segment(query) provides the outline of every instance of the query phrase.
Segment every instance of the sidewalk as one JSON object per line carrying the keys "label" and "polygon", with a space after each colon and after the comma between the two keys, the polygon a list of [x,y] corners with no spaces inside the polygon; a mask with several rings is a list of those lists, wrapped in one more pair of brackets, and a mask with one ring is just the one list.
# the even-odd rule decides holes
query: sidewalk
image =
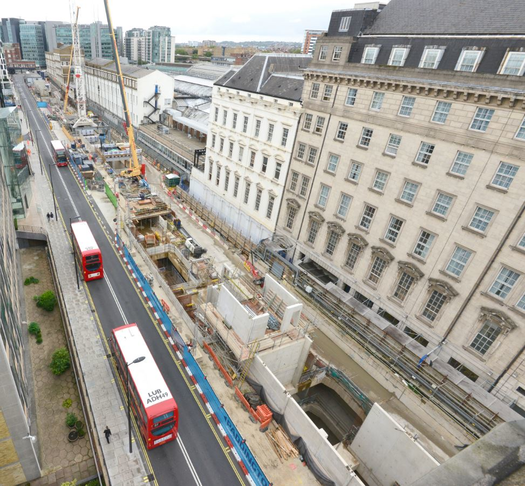
{"label": "sidewalk", "polygon": [[[147,474],[141,458],[136,451],[131,455],[127,453],[128,436],[126,415],[121,406],[121,402],[96,323],[83,288],[77,290],[74,262],[71,248],[67,239],[65,223],[61,220],[47,224],[45,213],[54,210],[51,188],[46,175],[41,174],[36,142],[31,148],[30,160],[34,173],[34,183],[33,206],[35,210],[30,211],[27,219],[19,223],[46,227],[48,235],[48,247],[53,256],[58,276],[57,285],[61,288],[65,304],[64,313],[68,319],[65,326],[70,326],[74,342],[71,343],[76,349],[85,383],[85,387],[93,415],[95,429],[90,431],[99,446],[94,449],[102,449],[104,462],[113,485],[139,485],[144,483],[144,478]],[[102,431],[108,424],[113,432],[111,443],[107,444]],[[63,480],[72,480],[74,476]],[[41,484],[46,484],[43,478]],[[21,113],[22,120],[25,115]],[[58,179],[55,184],[60,183]]]}

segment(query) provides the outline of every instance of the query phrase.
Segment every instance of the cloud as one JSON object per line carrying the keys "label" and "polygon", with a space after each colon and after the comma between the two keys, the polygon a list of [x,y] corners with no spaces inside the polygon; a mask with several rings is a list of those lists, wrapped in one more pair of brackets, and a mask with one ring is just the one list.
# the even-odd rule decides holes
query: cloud
{"label": "cloud", "polygon": [[300,19],[294,19],[289,21],[291,22],[289,23],[300,23],[303,21]]}
{"label": "cloud", "polygon": [[239,14],[241,15],[237,15],[231,18],[231,22],[234,23],[246,23],[250,22],[251,18],[248,15],[244,14]]}

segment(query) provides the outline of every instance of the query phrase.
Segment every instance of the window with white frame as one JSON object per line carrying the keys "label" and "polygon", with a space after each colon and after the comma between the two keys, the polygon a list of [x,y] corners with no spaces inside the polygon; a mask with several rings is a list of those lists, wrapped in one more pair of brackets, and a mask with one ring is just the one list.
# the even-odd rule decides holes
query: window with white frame
{"label": "window with white frame", "polygon": [[452,166],[450,170],[451,173],[456,175],[465,176],[473,158],[473,154],[468,153],[460,151],[458,151],[454,160]]}
{"label": "window with white frame", "polygon": [[233,129],[236,129],[237,125],[238,115],[237,113],[233,113],[232,126]]}
{"label": "window with white frame", "polygon": [[525,52],[508,52],[506,56],[502,66],[500,70],[500,74],[509,75],[522,76],[525,71]]}
{"label": "window with white frame", "polygon": [[348,127],[348,123],[344,122],[339,122],[335,138],[342,141],[345,139],[346,134]]}
{"label": "window with white frame", "polygon": [[417,241],[413,251],[413,254],[425,260],[430,251],[432,245],[435,239],[435,235],[425,230],[421,230]]}
{"label": "window with white frame", "polygon": [[452,103],[442,101],[438,101],[431,119],[431,121],[435,123],[444,124],[446,121],[452,105]]}
{"label": "window with white frame", "polygon": [[375,284],[378,284],[387,266],[387,261],[380,257],[376,256],[373,261],[368,276],[368,280]]}
{"label": "window with white frame", "polygon": [[315,99],[316,99],[319,97],[320,85],[319,83],[312,83],[311,91],[310,94],[310,98]]}
{"label": "window with white frame", "polygon": [[354,269],[360,254],[362,250],[362,247],[352,242],[349,247],[346,259],[344,264],[348,269],[352,271]]}
{"label": "window with white frame", "polygon": [[525,311],[525,293],[516,304],[516,308],[517,307],[522,310]]}
{"label": "window with white frame", "polygon": [[227,115],[228,113],[226,109],[224,109],[223,112],[223,117],[222,122],[223,126],[226,126],[227,122]]}
{"label": "window with white frame", "polygon": [[491,185],[499,187],[508,190],[512,182],[518,171],[519,167],[505,162],[501,162],[492,180]]}
{"label": "window with white frame", "polygon": [[220,140],[220,144],[219,151],[222,153],[224,150],[225,139],[221,137]]}
{"label": "window with white frame", "polygon": [[226,169],[225,172],[224,190],[226,192],[228,192],[229,187],[230,175],[230,170]]}
{"label": "window with white frame", "polygon": [[390,219],[387,229],[384,236],[384,239],[393,243],[397,241],[404,223],[404,221],[394,216],[393,215]]}
{"label": "window with white frame", "polygon": [[297,214],[297,208],[293,206],[289,206],[288,208],[288,212],[285,226],[286,228],[291,230],[293,227],[294,222]]}
{"label": "window with white frame", "polygon": [[263,156],[262,161],[261,171],[262,173],[266,173],[268,166],[269,159],[267,156]]}
{"label": "window with white frame", "polygon": [[455,68],[456,71],[471,72],[475,72],[477,69],[480,63],[485,51],[467,47],[463,49]]}
{"label": "window with white frame", "polygon": [[213,172],[213,162],[211,161],[210,160],[209,165],[208,180],[210,181],[212,180]]}
{"label": "window with white frame", "polygon": [[338,216],[344,219],[347,215],[350,205],[352,199],[349,195],[342,193],[341,196],[339,206],[336,213],[337,215]]}
{"label": "window with white frame", "polygon": [[333,90],[333,86],[331,85],[324,85],[323,95],[322,100],[325,101],[330,101]]}
{"label": "window with white frame", "polygon": [[436,69],[438,67],[444,52],[444,48],[425,47],[424,51],[419,64],[420,68],[432,69]]}
{"label": "window with white frame", "polygon": [[236,198],[237,198],[239,188],[240,178],[240,177],[236,175],[235,178],[234,182],[234,186],[233,197]]}
{"label": "window with white frame", "polygon": [[341,236],[339,232],[335,231],[331,230],[333,231],[329,231],[327,242],[325,250],[325,254],[332,256],[334,253]]}
{"label": "window with white frame", "polygon": [[260,133],[261,125],[261,121],[260,119],[256,119],[255,127],[255,131],[254,135],[257,139],[259,137]]}
{"label": "window with white frame", "polygon": [[420,146],[419,150],[416,156],[415,162],[426,165],[428,165],[429,162],[435,148],[435,145],[426,142],[422,142]]}
{"label": "window with white frame", "polygon": [[327,204],[328,199],[330,192],[330,187],[323,184],[321,184],[320,189],[317,205],[322,208],[325,208]]}
{"label": "window with white frame", "polygon": [[390,134],[385,151],[385,153],[394,156],[396,156],[402,139],[402,137],[398,135],[394,134]]}
{"label": "window with white frame", "polygon": [[334,61],[335,62],[340,60],[341,58],[343,47],[341,46],[335,46],[333,52],[332,61]]}
{"label": "window with white frame", "polygon": [[470,344],[470,347],[481,354],[481,355],[485,355],[490,348],[501,333],[501,328],[489,320],[486,320]]}
{"label": "window with white frame", "polygon": [[303,175],[302,177],[300,191],[299,190],[299,195],[302,197],[306,197],[307,194],[310,181],[310,178],[306,176]]}
{"label": "window with white frame", "polygon": [[328,161],[327,168],[326,170],[331,173],[335,173],[340,159],[340,156],[334,154],[330,154]]}
{"label": "window with white frame", "polygon": [[347,32],[349,29],[350,24],[351,20],[351,16],[346,16],[348,17],[342,17],[340,22],[339,31],[340,32]]}
{"label": "window with white frame", "polygon": [[[358,145],[364,147],[369,147],[373,133],[373,129],[363,127],[360,139]],[[341,121],[340,124],[342,123]]]}
{"label": "window with white frame", "polygon": [[322,134],[324,126],[325,121],[325,117],[317,116],[315,125],[314,129],[314,133],[318,134]]}
{"label": "window with white frame", "polygon": [[464,270],[472,254],[470,250],[457,246],[456,247],[446,267],[445,271],[454,276],[460,277]]}
{"label": "window with white frame", "polygon": [[378,92],[374,92],[373,95],[370,107],[370,109],[376,111],[380,111],[381,109],[385,94],[386,93]]}
{"label": "window with white frame", "polygon": [[494,113],[494,109],[482,108],[478,107],[476,112],[472,120],[471,124],[469,128],[476,131],[484,132],[486,131]]}
{"label": "window with white frame", "polygon": [[230,141],[229,144],[228,157],[230,158],[234,157],[233,156],[234,143]]}
{"label": "window with white frame", "polygon": [[243,133],[247,133],[248,123],[249,119],[248,116],[244,116],[243,119]]}
{"label": "window with white frame", "polygon": [[402,192],[399,199],[412,205],[415,199],[420,186],[420,184],[409,181],[405,181]]}
{"label": "window with white frame", "polygon": [[500,298],[504,300],[506,298],[513,288],[520,276],[520,274],[503,266],[499,273],[494,282],[489,289],[489,293]]}
{"label": "window with white frame", "polygon": [[269,219],[271,219],[273,211],[275,200],[275,196],[271,195],[269,197],[266,216]]}
{"label": "window with white frame", "polygon": [[220,183],[220,179],[221,169],[220,165],[217,165],[216,172],[216,186],[219,186]]}
{"label": "window with white frame", "polygon": [[308,163],[313,164],[315,163],[317,155],[318,149],[313,147],[310,147],[308,155],[308,160],[307,158]]}
{"label": "window with white frame", "polygon": [[326,60],[328,51],[328,46],[325,45],[320,47],[319,56],[319,60],[322,61]]}
{"label": "window with white frame", "polygon": [[345,104],[347,106],[354,106],[356,101],[357,93],[358,90],[354,88],[348,88]]}
{"label": "window with white frame", "polygon": [[297,186],[299,179],[299,173],[294,171],[291,171],[291,173],[289,189],[291,192],[295,192],[297,188]]}
{"label": "window with white frame", "polygon": [[259,211],[261,201],[262,197],[262,190],[261,188],[257,188],[256,193],[255,203],[254,207],[256,211]]}
{"label": "window with white frame", "polygon": [[437,290],[433,290],[430,295],[429,299],[426,303],[422,313],[422,316],[432,322],[436,319],[440,312],[446,302],[446,295],[442,293]]}
{"label": "window with white frame", "polygon": [[244,153],[244,148],[243,146],[239,146],[238,157],[238,161],[241,162],[242,162]]}
{"label": "window with white frame", "polygon": [[431,212],[440,216],[445,217],[447,216],[454,199],[452,196],[445,194],[439,191],[438,193],[433,206]]}
{"label": "window with white frame", "polygon": [[306,150],[306,145],[303,143],[299,143],[298,145],[297,154],[298,155],[296,155],[298,159],[303,160]]}
{"label": "window with white frame", "polygon": [[270,123],[268,127],[267,142],[271,142],[273,137],[274,128],[274,124]]}
{"label": "window with white frame", "polygon": [[374,217],[376,213],[376,208],[367,204],[365,204],[362,216],[361,217],[359,224],[360,227],[364,229],[369,230],[373,221]]}
{"label": "window with white frame", "polygon": [[348,178],[350,180],[355,181],[353,182],[358,182],[362,169],[362,164],[356,162],[352,162],[349,173]]}
{"label": "window with white frame", "polygon": [[216,135],[214,134],[212,134],[211,145],[212,148],[215,148],[216,140]]}
{"label": "window with white frame", "polygon": [[254,167],[256,157],[256,153],[255,151],[251,151],[250,154],[250,158],[249,167],[252,168]]}
{"label": "window with white frame", "polygon": [[525,140],[525,118],[524,118],[521,123],[520,127],[519,127],[517,132],[515,136],[515,138],[523,140]]}
{"label": "window with white frame", "polygon": [[250,182],[246,181],[245,186],[244,200],[244,204],[248,204],[250,192],[251,184]]}
{"label": "window with white frame", "polygon": [[382,193],[384,192],[389,176],[389,174],[385,172],[381,171],[377,171],[374,179],[372,187],[376,190]]}
{"label": "window with white frame", "polygon": [[281,141],[281,145],[282,147],[286,147],[289,134],[289,129],[287,128],[283,128],[283,131]]}
{"label": "window with white frame", "polygon": [[479,232],[484,233],[487,229],[494,215],[494,211],[484,208],[480,206],[477,206],[473,216],[469,224],[469,227]]}
{"label": "window with white frame", "polygon": [[388,65],[393,66],[404,66],[407,57],[409,52],[409,48],[405,47],[393,47],[391,51],[390,56],[388,61]]}
{"label": "window with white frame", "polygon": [[219,108],[217,107],[215,107],[214,114],[214,122],[218,122],[219,110]]}
{"label": "window with white frame", "polygon": [[399,110],[398,115],[401,116],[406,117],[410,117],[415,104],[416,97],[407,96],[403,96],[401,104]]}
{"label": "window with white frame", "polygon": [[303,125],[303,129],[309,131],[311,128],[313,119],[313,115],[309,113],[306,113],[305,116]]}
{"label": "window with white frame", "polygon": [[521,248],[525,249],[525,233],[520,239],[517,244],[518,247]]}
{"label": "window with white frame", "polygon": [[282,163],[278,162],[276,162],[274,174],[274,178],[275,180],[279,180],[282,168]]}
{"label": "window with white frame", "polygon": [[313,245],[314,244],[321,225],[320,221],[314,220],[312,218],[310,225],[309,234],[308,232],[307,242]]}
{"label": "window with white frame", "polygon": [[366,64],[375,64],[379,51],[379,47],[370,46],[366,46],[364,50],[362,58],[361,63]]}
{"label": "window with white frame", "polygon": [[402,272],[397,282],[393,295],[394,298],[401,302],[405,301],[415,281],[415,277],[406,272]]}

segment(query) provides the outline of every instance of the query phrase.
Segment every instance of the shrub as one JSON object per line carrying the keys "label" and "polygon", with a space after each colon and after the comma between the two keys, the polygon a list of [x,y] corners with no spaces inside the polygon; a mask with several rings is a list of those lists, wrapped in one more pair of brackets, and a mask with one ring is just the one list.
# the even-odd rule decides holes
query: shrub
{"label": "shrub", "polygon": [[65,399],[62,404],[63,408],[68,409],[72,406],[72,401],[69,397],[68,399]]}
{"label": "shrub", "polygon": [[43,341],[41,334],[42,333],[39,333],[36,338],[36,342],[37,344],[41,344]]}
{"label": "shrub", "polygon": [[24,285],[27,286],[31,284],[38,284],[40,280],[32,276],[27,278],[26,278],[24,282]]}
{"label": "shrub", "polygon": [[65,347],[57,349],[52,357],[52,361],[51,362],[50,367],[54,375],[60,375],[66,371],[70,366],[70,357],[67,349]]}
{"label": "shrub", "polygon": [[43,308],[45,310],[49,312],[53,311],[57,301],[56,297],[53,291],[47,291],[35,298],[37,307]]}
{"label": "shrub", "polygon": [[77,479],[73,479],[72,481],[68,481],[68,482],[61,483],[61,486],[76,486],[77,483]]}
{"label": "shrub", "polygon": [[28,330],[29,334],[37,336],[41,331],[39,324],[35,322],[31,322],[28,327]]}
{"label": "shrub", "polygon": [[101,484],[98,479],[94,479],[85,484],[85,486],[100,486]]}
{"label": "shrub", "polygon": [[68,427],[72,427],[75,426],[78,420],[75,414],[71,413],[67,413],[66,418],[66,424]]}

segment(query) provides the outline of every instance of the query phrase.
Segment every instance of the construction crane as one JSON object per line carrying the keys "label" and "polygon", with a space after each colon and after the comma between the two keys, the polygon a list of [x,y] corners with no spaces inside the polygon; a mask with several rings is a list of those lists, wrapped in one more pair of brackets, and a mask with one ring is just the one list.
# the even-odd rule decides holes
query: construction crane
{"label": "construction crane", "polygon": [[128,168],[121,171],[120,176],[130,178],[140,178],[142,175],[141,166],[139,162],[136,147],[134,133],[127,101],[124,81],[113,25],[111,19],[108,0],[104,0],[109,32],[112,41],[114,61],[116,67],[123,107],[124,108],[125,122],[124,127],[127,133],[131,154],[131,159]]}
{"label": "construction crane", "polygon": [[[64,103],[63,112],[65,116],[67,108],[68,103],[68,99],[70,86],[70,79],[72,67],[74,49],[72,44],[71,49],[68,72],[66,89],[65,92]],[[77,26],[78,24],[78,19],[80,7],[77,6],[76,12],[76,16],[74,25]]]}

